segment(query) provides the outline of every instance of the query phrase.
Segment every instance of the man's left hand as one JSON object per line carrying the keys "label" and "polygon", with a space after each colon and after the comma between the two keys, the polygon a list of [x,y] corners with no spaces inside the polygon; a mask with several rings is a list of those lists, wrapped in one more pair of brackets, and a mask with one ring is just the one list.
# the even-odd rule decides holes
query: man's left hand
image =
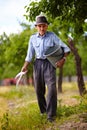
{"label": "man's left hand", "polygon": [[60,68],[64,65],[66,58],[67,57],[63,57],[62,59],[57,62],[56,63],[56,67]]}

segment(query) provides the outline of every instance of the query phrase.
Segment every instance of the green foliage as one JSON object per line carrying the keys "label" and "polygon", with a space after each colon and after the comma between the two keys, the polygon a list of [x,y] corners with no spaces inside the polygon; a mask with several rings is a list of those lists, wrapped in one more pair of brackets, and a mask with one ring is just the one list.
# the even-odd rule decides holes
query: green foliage
{"label": "green foliage", "polygon": [[[23,66],[25,59],[27,51],[29,38],[30,37],[33,32],[34,34],[34,29],[31,29],[30,26],[26,26],[24,30],[19,34],[11,34],[8,38],[6,35],[2,35],[1,38],[1,43],[3,44],[0,44],[0,67],[1,65],[0,72],[0,77],[1,79],[9,77],[9,78],[11,77],[15,77],[15,75],[19,72],[20,72],[22,66]],[[31,74],[32,72],[32,67],[30,67],[29,70],[30,75],[33,75]]]}
{"label": "green foliage", "polygon": [[34,2],[35,1],[32,2],[31,0],[30,4],[25,7],[26,11],[26,15],[25,13],[26,18],[30,21],[35,21],[35,17],[41,13],[43,12],[44,13],[48,16],[49,22],[53,22],[55,19],[56,18],[58,17],[59,21],[64,25],[66,22],[67,24],[68,28],[71,23],[72,23],[72,24],[71,28],[73,25],[74,33],[75,38],[78,35],[82,35],[83,31],[83,28],[84,20],[87,19],[87,4],[86,0],[80,1],[82,0],[62,0],[64,1],[60,0],[41,0],[37,2],[36,1]]}
{"label": "green foliage", "polygon": [[6,69],[7,65],[6,67],[7,63],[5,55],[5,51],[9,48],[10,44],[10,41],[8,36],[4,33],[2,33],[4,34],[0,36],[0,67],[1,65],[0,70],[0,76],[2,79],[3,75],[2,77],[3,71]]}
{"label": "green foliage", "polygon": [[[20,71],[22,66],[24,62],[27,51],[29,37],[37,30],[33,29],[30,29],[29,25],[28,27],[26,26],[24,30],[24,31],[19,34],[12,34],[8,37],[4,35],[3,34],[3,38],[1,38],[2,44],[0,44],[0,67],[1,65],[0,72],[0,77],[1,79],[9,77],[15,77],[16,74]],[[61,23],[58,19],[57,17],[53,23],[52,25],[51,23],[48,29],[51,31],[54,31],[68,46],[68,34],[69,32],[73,34],[73,30],[66,26],[67,24],[66,22],[63,26]],[[86,41],[84,37],[82,36],[77,40],[78,44],[76,44],[79,53],[82,59],[82,67],[84,75],[87,75],[86,67],[87,61],[87,56],[85,54],[87,48],[86,45]],[[75,67],[75,60],[71,52],[70,54],[67,58],[66,63],[65,63],[63,72],[64,76],[70,76],[75,75],[76,72]],[[31,76],[32,76],[32,70],[33,72],[32,63],[29,67],[28,75]],[[86,30],[86,22],[84,25],[84,30]],[[69,70],[71,71],[68,71]]]}
{"label": "green foliage", "polygon": [[1,96],[7,99],[15,99],[15,97],[18,98],[22,98],[24,96],[25,92],[19,89],[16,89],[13,87],[10,92],[5,93],[7,94],[1,93],[0,92],[0,96]]}
{"label": "green foliage", "polygon": [[75,114],[83,113],[84,112],[82,111],[87,112],[86,110],[87,106],[87,95],[82,96],[84,97],[77,97],[77,96],[73,98],[76,98],[79,102],[79,104],[75,106],[68,106],[64,105],[64,106],[61,105],[62,101],[60,99],[59,102],[59,106],[57,110],[58,116],[59,118],[64,117],[68,117]]}
{"label": "green foliage", "polygon": [[[35,17],[41,13],[43,13],[48,16],[47,17],[50,24],[49,26],[49,30],[55,32],[68,46],[68,35],[70,34],[74,39],[76,43],[76,47],[78,48],[78,51],[82,59],[82,68],[84,75],[87,75],[86,67],[87,61],[87,57],[85,53],[87,49],[86,44],[87,40],[87,36],[84,37],[82,34],[87,31],[87,23],[84,23],[84,21],[87,17],[87,10],[86,6],[87,4],[86,0],[81,1],[77,0],[76,1],[72,0],[68,1],[69,0],[41,0],[39,1],[31,1],[26,7],[25,5],[26,15],[25,13],[26,19],[28,19],[30,21],[35,21]],[[12,34],[8,37],[5,33],[1,36],[0,37],[0,67],[1,65],[0,72],[0,79],[6,78],[9,77],[15,77],[15,76],[21,69],[21,68],[23,65],[27,51],[29,36],[30,38],[31,34],[35,32],[36,30],[31,28],[31,26],[24,23],[21,23],[22,26],[24,30],[19,34]],[[64,76],[69,75],[74,75],[76,74],[75,65],[75,60],[72,54],[72,52],[67,59],[66,63],[64,66]],[[31,66],[29,68],[29,75],[32,76],[32,63]]]}
{"label": "green foliage", "polygon": [[[32,100],[30,99],[35,100],[36,97],[34,92],[33,87],[29,86],[30,87],[26,86],[13,86],[9,89],[11,90],[5,93],[0,92],[0,96],[2,96],[4,98],[9,99],[13,99],[11,100],[16,99],[21,98],[21,99],[25,97],[29,98],[29,100]],[[28,100],[27,98],[26,100]]]}

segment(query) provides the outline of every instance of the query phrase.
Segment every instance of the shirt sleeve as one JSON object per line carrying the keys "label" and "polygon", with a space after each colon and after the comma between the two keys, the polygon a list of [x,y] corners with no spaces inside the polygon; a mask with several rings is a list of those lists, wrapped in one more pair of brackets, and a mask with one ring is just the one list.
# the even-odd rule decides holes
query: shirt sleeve
{"label": "shirt sleeve", "polygon": [[53,38],[55,45],[60,45],[63,49],[65,53],[70,52],[70,48],[59,38],[55,33],[54,36],[54,40]]}
{"label": "shirt sleeve", "polygon": [[33,57],[35,54],[35,53],[32,42],[32,38],[30,38],[28,45],[27,55],[26,56],[25,61],[30,62],[31,62]]}

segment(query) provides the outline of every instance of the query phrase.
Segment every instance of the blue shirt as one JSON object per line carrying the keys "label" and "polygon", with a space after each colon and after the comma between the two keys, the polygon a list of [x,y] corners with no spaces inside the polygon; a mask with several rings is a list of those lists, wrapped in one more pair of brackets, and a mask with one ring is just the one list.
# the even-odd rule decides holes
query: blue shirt
{"label": "blue shirt", "polygon": [[68,52],[70,52],[70,50],[68,46],[59,39],[59,38],[55,33],[47,31],[45,35],[41,36],[40,37],[39,33],[36,33],[31,36],[29,42],[28,48],[27,55],[25,59],[25,61],[30,62],[31,62],[31,61],[34,56],[38,59],[46,59],[46,56],[44,55],[46,51],[49,47],[51,47],[55,45],[61,45],[59,46],[63,47],[65,53]]}

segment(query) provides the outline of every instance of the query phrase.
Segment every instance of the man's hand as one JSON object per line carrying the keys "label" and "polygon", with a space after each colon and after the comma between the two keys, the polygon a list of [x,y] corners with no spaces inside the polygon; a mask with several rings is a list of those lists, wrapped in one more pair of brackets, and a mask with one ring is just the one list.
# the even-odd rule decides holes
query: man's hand
{"label": "man's hand", "polygon": [[28,70],[28,66],[29,62],[25,62],[21,70],[21,72],[24,72]]}
{"label": "man's hand", "polygon": [[56,63],[56,67],[60,68],[64,65],[66,58],[67,57],[63,57],[62,59],[57,62]]}

